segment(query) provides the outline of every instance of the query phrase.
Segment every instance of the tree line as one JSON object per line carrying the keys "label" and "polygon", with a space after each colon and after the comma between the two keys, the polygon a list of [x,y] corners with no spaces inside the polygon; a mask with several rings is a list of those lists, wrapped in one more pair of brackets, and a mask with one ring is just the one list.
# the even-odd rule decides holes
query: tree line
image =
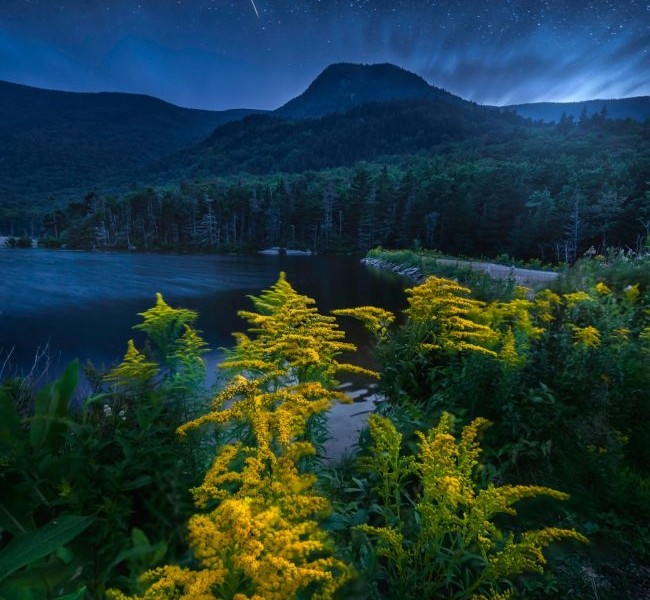
{"label": "tree line", "polygon": [[358,163],[355,167],[259,176],[250,175],[182,183],[176,187],[140,189],[119,197],[93,192],[61,209],[50,211],[43,219],[41,235],[44,245],[82,248],[249,252],[271,246],[312,250],[316,252],[363,252],[374,246],[432,248],[455,254],[495,256],[503,254],[552,262],[570,262],[592,248],[599,252],[610,246],[642,249],[650,230],[650,150],[644,133],[649,125],[601,120],[597,119],[536,130],[493,144],[476,139],[453,143],[433,156],[414,156],[381,163]]}

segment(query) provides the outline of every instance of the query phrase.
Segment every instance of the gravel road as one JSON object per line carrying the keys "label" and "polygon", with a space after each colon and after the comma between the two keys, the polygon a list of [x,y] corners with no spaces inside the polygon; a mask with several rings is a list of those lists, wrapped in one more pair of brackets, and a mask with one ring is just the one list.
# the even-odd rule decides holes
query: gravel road
{"label": "gravel road", "polygon": [[495,279],[504,279],[513,278],[518,284],[526,286],[537,283],[549,283],[557,279],[559,273],[551,271],[544,271],[520,268],[493,263],[487,263],[475,261],[467,261],[452,259],[441,259],[436,259],[439,264],[473,269],[473,270],[486,272],[489,276]]}

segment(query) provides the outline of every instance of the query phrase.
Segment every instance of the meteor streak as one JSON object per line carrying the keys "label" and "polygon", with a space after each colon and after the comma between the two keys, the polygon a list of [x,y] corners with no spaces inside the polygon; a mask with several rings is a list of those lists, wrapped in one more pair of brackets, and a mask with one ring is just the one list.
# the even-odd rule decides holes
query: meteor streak
{"label": "meteor streak", "polygon": [[260,16],[256,6],[254,0],[251,0],[251,3],[254,9],[256,15],[259,20]]}

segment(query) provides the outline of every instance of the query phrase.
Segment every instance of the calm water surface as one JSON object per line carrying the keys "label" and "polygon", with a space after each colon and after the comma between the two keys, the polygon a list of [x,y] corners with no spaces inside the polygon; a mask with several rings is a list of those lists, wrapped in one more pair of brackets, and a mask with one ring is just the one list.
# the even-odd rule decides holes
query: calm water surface
{"label": "calm water surface", "polygon": [[[403,289],[404,281],[389,274],[370,270],[352,258],[296,257],[234,257],[191,255],[162,255],[80,252],[67,251],[0,249],[0,349],[3,353],[0,367],[11,350],[11,370],[20,372],[30,368],[36,349],[48,345],[53,362],[52,372],[59,372],[72,358],[89,359],[99,366],[109,366],[122,358],[128,339],[138,335],[131,328],[141,320],[136,314],[154,306],[156,292],[161,292],[169,304],[199,311],[198,326],[212,349],[231,345],[233,331],[242,330],[245,324],[236,315],[237,310],[251,308],[246,294],[257,294],[275,282],[280,271],[285,271],[290,282],[299,292],[314,297],[321,312],[336,308],[372,304],[393,310],[401,310],[405,304]],[[367,362],[368,340],[357,325],[346,323],[351,340],[362,347],[362,362]],[[219,360],[216,350],[209,357],[208,363]]]}

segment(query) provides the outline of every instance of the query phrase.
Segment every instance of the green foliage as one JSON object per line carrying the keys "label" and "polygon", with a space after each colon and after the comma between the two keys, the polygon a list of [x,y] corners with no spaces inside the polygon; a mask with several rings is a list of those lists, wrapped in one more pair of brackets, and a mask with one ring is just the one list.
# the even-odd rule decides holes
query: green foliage
{"label": "green foliage", "polygon": [[[122,94],[80,94],[32,88],[3,81],[0,85],[0,110],[4,116],[0,129],[4,159],[0,164],[0,189],[3,199],[3,209],[9,208],[4,199],[22,204],[22,209],[33,203],[46,211],[53,211],[54,199],[73,198],[98,184],[200,141],[221,124],[244,116],[251,111],[204,111],[181,108],[147,96]],[[0,210],[0,230],[4,229],[3,217],[10,211]],[[22,215],[14,213],[11,220],[20,223],[24,211]]]}
{"label": "green foliage", "polygon": [[[233,376],[213,401],[210,412],[178,427],[182,436],[208,424],[215,428],[220,442],[202,484],[191,490],[199,512],[189,519],[189,541],[196,563],[196,569],[169,565],[144,573],[141,598],[219,598],[237,600],[251,597],[278,600],[306,597],[328,599],[351,577],[351,568],[333,555],[333,544],[319,523],[329,510],[329,501],[315,490],[316,479],[309,467],[315,463],[307,459],[315,454],[313,424],[331,405],[332,399],[345,397],[334,390],[336,373],[343,370],[367,372],[336,360],[339,353],[356,349],[345,341],[333,318],[319,314],[313,299],[296,293],[282,272],[277,282],[259,296],[251,298],[257,312],[243,311],[239,314],[249,323],[248,334],[236,334],[237,344],[221,366]],[[128,597],[114,589],[109,594],[118,600]]]}
{"label": "green foliage", "polygon": [[201,346],[196,347],[197,338],[187,335],[187,327],[196,320],[198,315],[193,311],[186,309],[172,309],[163,299],[159,292],[156,296],[156,306],[138,315],[143,316],[143,323],[136,325],[134,329],[142,330],[153,343],[156,357],[160,361],[177,360],[182,353],[194,346],[194,350],[200,350]]}
{"label": "green foliage", "polygon": [[50,598],[55,590],[64,591],[86,560],[79,548],[79,535],[95,523],[95,516],[61,500],[56,486],[62,483],[72,463],[65,454],[75,430],[75,424],[71,418],[71,403],[77,382],[78,366],[75,362],[67,367],[60,379],[40,390],[34,400],[34,414],[25,421],[16,409],[16,398],[11,387],[3,386],[0,390],[0,412],[3,418],[3,425],[0,437],[0,483],[3,493],[0,503],[0,596],[12,597],[18,589],[25,598]]}
{"label": "green foliage", "polygon": [[92,516],[84,517],[69,515],[61,515],[61,516],[33,532],[26,533],[15,536],[0,552],[0,584],[16,571],[47,556],[56,552],[84,531],[94,521]]}
{"label": "green foliage", "polygon": [[[413,450],[418,446],[414,430],[431,427],[444,411],[452,411],[467,423],[478,417],[487,418],[495,424],[485,435],[484,445],[487,461],[484,475],[513,483],[532,480],[570,492],[569,508],[573,524],[592,532],[596,547],[615,548],[633,564],[648,559],[647,492],[650,479],[648,441],[645,425],[649,414],[650,375],[647,370],[650,300],[647,261],[617,254],[609,259],[602,257],[581,260],[557,282],[558,293],[548,289],[486,304],[479,319],[497,334],[492,346],[495,355],[472,353],[436,354],[425,358],[422,351],[422,323],[410,317],[380,348],[383,376],[382,386],[387,396],[383,410],[394,418],[404,436],[404,445]],[[552,585],[570,586],[571,578],[591,560],[587,554],[577,562],[560,554],[557,559],[564,567]],[[421,302],[424,307],[435,307],[438,298],[431,289]],[[432,308],[427,327],[439,327],[439,318]],[[534,523],[535,515],[524,513],[524,518]]]}
{"label": "green foliage", "polygon": [[121,585],[127,589],[136,585],[134,576],[169,556],[178,556],[184,547],[183,521],[191,514],[192,504],[189,488],[199,483],[207,452],[198,433],[179,441],[175,429],[202,409],[205,368],[201,359],[205,344],[191,325],[195,317],[191,311],[170,308],[159,296],[156,306],[143,314],[143,328],[147,334],[147,350],[139,352],[131,341],[123,362],[105,376],[88,373],[100,385],[96,393],[74,404],[78,367],[76,361],[65,370],[60,379],[36,392],[27,404],[29,415],[26,419],[17,409],[19,386],[0,386],[0,485],[4,491],[0,500],[0,558],[14,556],[18,544],[38,543],[38,552],[29,555],[30,565],[13,573],[6,584],[32,591],[36,600],[85,588],[87,598],[103,598],[106,585]]}
{"label": "green foliage", "polygon": [[78,380],[78,363],[75,361],[68,366],[60,378],[56,382],[41,389],[35,398],[35,412],[32,418],[29,433],[29,442],[34,450],[50,450],[57,446],[59,441],[57,438],[68,428],[64,420],[70,409],[70,405]]}
{"label": "green foliage", "polygon": [[367,542],[378,557],[376,579],[384,583],[386,597],[405,598],[418,594],[426,598],[440,597],[461,599],[509,597],[512,577],[527,571],[542,572],[546,561],[541,551],[552,542],[564,539],[587,540],[574,530],[551,528],[532,531],[506,531],[494,522],[500,514],[516,516],[514,504],[523,499],[545,495],[562,501],[567,495],[548,488],[536,486],[493,486],[479,489],[474,481],[479,451],[477,435],[486,422],[479,418],[463,429],[460,440],[453,439],[451,415],[444,414],[438,425],[426,434],[419,433],[418,453],[414,456],[402,456],[401,436],[388,419],[374,415],[369,420],[371,443],[360,465],[368,474],[379,503],[370,524],[357,527],[369,537]]}
{"label": "green foliage", "polygon": [[[87,248],[124,248],[240,252],[271,247],[312,249],[318,252],[362,252],[378,244],[387,248],[420,246],[454,255],[531,258],[547,263],[573,262],[592,247],[602,254],[610,244],[643,252],[650,210],[648,199],[648,123],[603,121],[588,128],[559,131],[553,126],[535,125],[479,107],[428,110],[426,103],[411,102],[361,107],[350,113],[301,122],[289,122],[273,117],[256,117],[222,127],[204,144],[157,165],[158,170],[136,176],[146,185],[133,191],[131,176],[124,180],[130,191],[116,198],[105,192],[85,195],[85,188],[76,191],[68,207],[48,206],[41,228],[31,227],[50,243]],[[0,213],[0,229],[8,230],[15,217]]]}
{"label": "green foliage", "polygon": [[[620,255],[584,259],[558,281],[556,291],[513,289],[488,301],[475,299],[467,286],[435,276],[409,290],[404,323],[393,329],[393,314],[371,306],[333,312],[361,320],[376,338],[386,397],[379,409],[393,419],[372,415],[358,462],[329,468],[313,454],[324,434],[324,413],[343,393],[336,389],[340,373],[374,374],[341,361],[341,353],[353,350],[332,318],[319,313],[313,300],[296,292],[282,275],[271,288],[251,298],[254,309],[240,313],[248,325],[222,365],[231,377],[206,414],[203,386],[205,344],[194,327],[195,312],[169,307],[160,295],[137,327],[147,337],[140,349],[130,340],[123,361],[105,375],[86,371],[97,389],[89,398],[74,400],[79,366],[72,363],[58,380],[35,392],[19,381],[5,381],[0,391],[0,597],[34,600],[102,598],[109,586],[122,589],[113,596],[221,597],[322,598],[365,598],[447,597],[472,599],[505,598],[516,588],[526,598],[557,596],[628,598],[642,591],[650,537],[650,447],[647,437],[650,341],[650,278],[647,260]],[[566,544],[551,549],[543,577],[531,578],[525,572],[541,572],[546,559],[542,552],[553,540],[583,539],[574,529],[588,533],[592,544],[577,551]],[[460,433],[456,439],[450,411],[457,415]],[[480,434],[486,463],[478,466]],[[423,254],[403,253],[406,261]],[[565,500],[561,510],[552,500]],[[483,432],[487,419],[495,424]]]}

